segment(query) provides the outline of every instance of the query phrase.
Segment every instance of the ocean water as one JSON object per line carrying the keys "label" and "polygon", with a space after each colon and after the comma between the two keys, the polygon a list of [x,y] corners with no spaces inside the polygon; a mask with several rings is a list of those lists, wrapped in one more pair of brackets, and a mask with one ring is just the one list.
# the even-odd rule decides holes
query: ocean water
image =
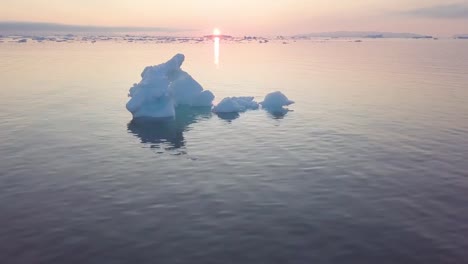
{"label": "ocean water", "polygon": [[[468,255],[468,42],[457,40],[376,40],[359,43],[343,41],[304,41],[266,44],[222,42],[216,53],[212,43],[157,44],[151,43],[0,43],[0,263],[357,263],[466,263]],[[177,109],[177,119],[167,122],[135,122],[125,108],[128,88],[139,79],[143,67],[160,63],[180,52],[187,56],[183,68],[221,100],[225,96],[250,95],[260,101],[267,92],[279,90],[296,102],[285,115],[274,115],[262,110],[245,112],[239,115],[219,116],[206,109]]]}

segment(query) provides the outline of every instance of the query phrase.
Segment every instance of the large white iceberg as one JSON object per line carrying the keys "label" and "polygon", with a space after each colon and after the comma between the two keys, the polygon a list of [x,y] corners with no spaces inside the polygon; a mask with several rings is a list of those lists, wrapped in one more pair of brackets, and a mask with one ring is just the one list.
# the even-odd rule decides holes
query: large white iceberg
{"label": "large white iceberg", "polygon": [[229,97],[225,98],[218,104],[213,108],[213,112],[218,113],[232,113],[243,112],[247,110],[254,110],[259,108],[259,107],[258,103],[254,101],[254,97],[246,96],[242,96],[244,97]]}
{"label": "large white iceberg", "polygon": [[260,102],[260,103],[264,109],[269,110],[275,111],[276,110],[280,110],[285,106],[286,106],[290,105],[294,103],[294,101],[290,100],[282,93],[278,91],[274,92],[273,92],[266,95],[264,101]]}
{"label": "large white iceberg", "polygon": [[183,54],[177,54],[167,62],[158,65],[146,67],[141,75],[142,79],[138,84],[134,84],[130,89],[128,94],[131,98],[125,107],[132,113],[134,118],[139,117],[153,117],[158,118],[175,116],[175,108],[177,105],[200,106],[211,106],[214,96],[209,90],[203,90],[202,86],[187,73],[180,68],[185,58]]}

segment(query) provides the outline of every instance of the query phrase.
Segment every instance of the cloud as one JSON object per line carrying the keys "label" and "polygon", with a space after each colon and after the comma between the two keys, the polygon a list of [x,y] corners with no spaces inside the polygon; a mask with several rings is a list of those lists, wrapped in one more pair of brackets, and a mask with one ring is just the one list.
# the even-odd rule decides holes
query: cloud
{"label": "cloud", "polygon": [[31,22],[22,22],[0,21],[0,31],[7,32],[74,32],[173,32],[192,31],[190,30],[186,30],[173,28],[155,27],[114,27],[94,26],[74,25],[70,25],[53,23]]}
{"label": "cloud", "polygon": [[419,8],[403,12],[402,13],[406,15],[421,17],[431,18],[448,19],[468,19],[468,3],[456,3],[454,4],[450,4],[433,6],[431,7]]}

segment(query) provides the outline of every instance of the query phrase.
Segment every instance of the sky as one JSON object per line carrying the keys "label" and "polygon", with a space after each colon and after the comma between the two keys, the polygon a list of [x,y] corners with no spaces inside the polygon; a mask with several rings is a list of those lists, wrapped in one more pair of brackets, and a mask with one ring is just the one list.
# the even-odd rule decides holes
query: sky
{"label": "sky", "polygon": [[259,34],[266,35],[290,35],[317,32],[342,31],[375,31],[408,32],[439,36],[449,36],[468,33],[468,0],[349,0],[46,0],[0,0],[0,21],[19,21],[56,23],[76,25],[90,25],[112,27],[154,27],[170,29],[176,31],[185,31],[185,35],[209,34],[216,27],[221,29],[222,33],[233,35]]}

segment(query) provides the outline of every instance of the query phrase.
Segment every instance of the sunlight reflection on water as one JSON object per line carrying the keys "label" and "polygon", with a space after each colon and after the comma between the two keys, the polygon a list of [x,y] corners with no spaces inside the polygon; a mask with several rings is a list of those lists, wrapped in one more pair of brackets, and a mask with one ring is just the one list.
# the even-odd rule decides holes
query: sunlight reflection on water
{"label": "sunlight reflection on water", "polygon": [[217,67],[219,67],[219,63],[220,49],[220,39],[219,37],[215,37],[214,40],[214,62]]}

